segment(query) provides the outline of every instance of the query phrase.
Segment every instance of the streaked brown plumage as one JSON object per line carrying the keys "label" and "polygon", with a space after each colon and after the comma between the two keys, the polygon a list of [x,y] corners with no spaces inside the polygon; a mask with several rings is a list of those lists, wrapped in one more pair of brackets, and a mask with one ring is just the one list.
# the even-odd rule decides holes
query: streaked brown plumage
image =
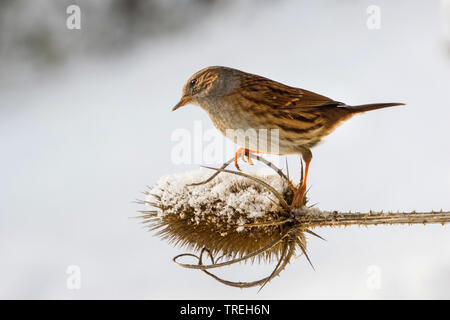
{"label": "streaked brown plumage", "polygon": [[[307,90],[288,86],[261,76],[247,73],[235,69],[217,66],[205,68],[196,73],[188,80],[183,89],[183,95],[180,101],[173,110],[190,103],[198,105],[206,111],[216,127],[226,136],[229,129],[238,130],[279,129],[278,154],[301,154],[306,165],[303,183],[296,192],[292,206],[301,206],[306,188],[306,180],[312,155],[310,149],[319,143],[323,137],[329,134],[341,123],[358,113],[392,106],[403,105],[402,103],[389,103],[349,106],[345,104]],[[243,147],[236,154],[236,158],[249,152],[262,152],[257,148],[253,150],[246,144],[239,143],[239,137],[234,137],[234,141]],[[275,142],[269,140],[269,147]]]}

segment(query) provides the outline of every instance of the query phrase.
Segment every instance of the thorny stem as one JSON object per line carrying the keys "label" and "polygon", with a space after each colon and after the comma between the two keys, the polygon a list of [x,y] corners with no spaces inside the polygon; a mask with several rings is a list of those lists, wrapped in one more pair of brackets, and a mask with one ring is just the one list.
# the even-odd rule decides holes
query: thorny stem
{"label": "thorny stem", "polygon": [[325,212],[300,215],[295,218],[297,222],[306,228],[328,227],[345,226],[357,225],[361,226],[378,225],[395,225],[406,224],[410,225],[415,224],[443,224],[450,223],[450,211],[440,211],[438,212],[433,211],[431,212],[409,212],[405,213],[379,212],[359,213]]}
{"label": "thorny stem", "polygon": [[[359,213],[342,213],[334,212],[306,213],[299,215],[292,219],[284,219],[274,224],[282,224],[294,221],[303,228],[300,230],[309,233],[323,240],[320,236],[306,228],[329,227],[358,225],[361,226],[378,225],[421,224],[431,224],[438,223],[443,225],[450,222],[450,212],[446,212],[442,211],[438,212],[432,212],[387,213],[381,212]],[[288,254],[285,246],[276,266],[270,275],[262,279],[249,282],[235,282],[222,279],[207,271],[207,269],[215,268],[234,264],[248,259],[267,250],[283,240],[292,231],[295,236],[295,228],[290,227],[279,237],[265,247],[241,258],[219,263],[215,262],[210,254],[212,264],[208,265],[203,265],[201,257],[203,253],[198,257],[192,254],[182,254],[174,257],[173,261],[184,268],[200,269],[208,275],[223,284],[234,287],[245,288],[260,286],[258,292],[284,269],[294,254],[295,250],[295,245],[289,243],[288,248]],[[198,259],[198,265],[192,265],[179,263],[177,259],[183,256],[192,256]],[[312,265],[303,242],[298,242],[298,246],[309,262]],[[257,224],[247,225],[244,227],[263,227],[269,224]],[[206,250],[205,247],[202,252]]]}

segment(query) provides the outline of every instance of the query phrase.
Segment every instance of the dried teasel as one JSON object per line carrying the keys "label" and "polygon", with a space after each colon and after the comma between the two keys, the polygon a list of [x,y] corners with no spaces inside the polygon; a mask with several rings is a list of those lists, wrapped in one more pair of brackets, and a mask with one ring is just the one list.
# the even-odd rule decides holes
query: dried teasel
{"label": "dried teasel", "polygon": [[[300,208],[291,209],[288,204],[293,200],[292,182],[281,170],[260,156],[251,154],[252,158],[262,162],[273,169],[275,173],[256,172],[251,175],[241,172],[225,170],[227,166],[232,163],[233,159],[228,160],[220,169],[208,168],[216,171],[212,174],[204,170],[166,176],[160,179],[156,185],[145,193],[146,199],[138,202],[149,206],[148,210],[140,211],[143,222],[147,224],[151,230],[158,230],[156,234],[174,244],[195,252],[178,255],[173,260],[182,267],[202,270],[208,275],[226,285],[242,288],[256,286],[262,287],[280,273],[297,253],[301,253],[311,263],[306,251],[306,234],[321,237],[310,230],[317,227],[359,225],[437,223],[445,224],[450,221],[450,212],[400,213],[348,213],[326,212],[306,205]],[[263,279],[249,282],[234,282],[221,279],[208,270],[237,263],[243,261],[271,262],[276,260],[276,265],[272,273]],[[180,258],[188,256],[197,258],[198,264],[186,264],[179,262]],[[209,258],[210,264],[204,264],[204,254]]]}

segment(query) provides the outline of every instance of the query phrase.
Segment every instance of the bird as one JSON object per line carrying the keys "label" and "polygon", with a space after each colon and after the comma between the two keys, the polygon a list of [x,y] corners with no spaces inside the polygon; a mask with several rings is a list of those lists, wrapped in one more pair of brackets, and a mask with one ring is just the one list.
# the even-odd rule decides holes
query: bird
{"label": "bird", "polygon": [[[294,196],[291,204],[291,208],[302,207],[305,203],[305,196],[309,169],[312,158],[311,149],[319,144],[323,138],[334,131],[336,127],[356,114],[388,107],[405,105],[401,103],[377,103],[351,106],[305,89],[293,87],[261,76],[222,66],[211,66],[198,71],[189,78],[182,89],[182,96],[180,100],[172,109],[172,112],[186,105],[190,104],[199,106],[206,111],[216,128],[223,134],[231,139],[240,146],[234,157],[235,166],[239,171],[238,158],[246,156],[248,163],[252,164],[249,153],[269,153],[281,155],[299,154],[303,160],[305,164],[301,182],[298,187],[294,187]],[[259,140],[263,135],[257,133],[262,129],[267,130],[276,130],[275,138],[271,135],[266,144],[269,148],[264,149],[259,147],[265,145],[258,141],[251,144],[248,140],[255,140],[255,133]],[[242,136],[250,131],[248,138]],[[235,134],[230,136],[230,132]]]}

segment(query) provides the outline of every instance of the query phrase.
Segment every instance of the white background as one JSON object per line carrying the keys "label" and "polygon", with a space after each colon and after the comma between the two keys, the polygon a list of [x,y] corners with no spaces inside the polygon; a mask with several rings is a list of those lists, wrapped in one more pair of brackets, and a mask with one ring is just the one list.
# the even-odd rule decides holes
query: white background
{"label": "white background", "polygon": [[[195,25],[176,35],[145,41],[119,55],[71,61],[58,71],[41,78],[38,73],[27,81],[3,84],[0,93],[0,298],[53,298],[62,299],[101,298],[198,299],[423,298],[450,298],[450,229],[439,225],[325,229],[314,230],[328,241],[310,238],[308,250],[317,271],[312,270],[304,258],[294,259],[283,273],[257,294],[257,288],[242,290],[223,286],[200,272],[180,268],[171,262],[171,257],[184,251],[154,237],[136,219],[128,219],[143,207],[132,203],[148,185],[154,184],[161,175],[195,169],[199,164],[176,165],[171,162],[172,132],[179,128],[192,129],[194,121],[200,120],[206,130],[212,125],[205,112],[194,106],[187,106],[172,114],[170,110],[180,97],[182,85],[193,72],[210,65],[224,65],[263,75],[290,85],[308,89],[347,103],[404,102],[406,107],[381,110],[359,116],[344,124],[315,149],[310,173],[311,199],[323,210],[425,210],[450,208],[450,127],[450,57],[443,27],[443,13],[440,1],[390,1],[334,2],[266,1],[261,4],[236,2],[199,19]],[[229,267],[218,274],[233,280],[251,280],[266,275],[271,266],[246,265]],[[381,8],[381,30],[368,30],[366,8],[373,3]],[[66,269],[70,264],[81,267],[81,290],[68,290]],[[380,271],[380,289],[370,290],[368,268],[374,264]],[[298,157],[289,156],[291,174],[300,167]],[[3,65],[4,76],[12,70]]]}

